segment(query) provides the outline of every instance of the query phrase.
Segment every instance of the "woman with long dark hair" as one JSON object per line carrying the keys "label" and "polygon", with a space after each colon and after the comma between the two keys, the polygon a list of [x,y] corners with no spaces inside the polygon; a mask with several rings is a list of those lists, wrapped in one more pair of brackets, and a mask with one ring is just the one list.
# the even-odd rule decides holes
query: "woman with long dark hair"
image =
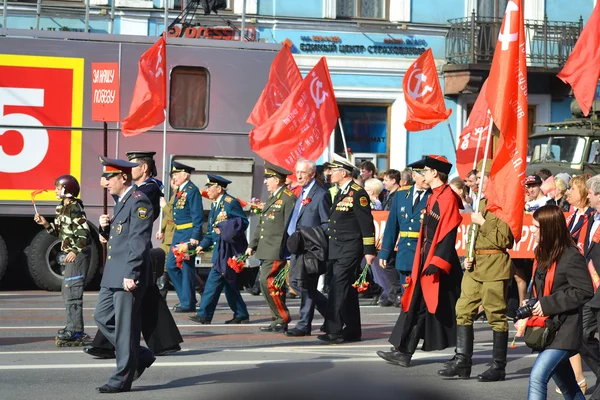
{"label": "woman with long dark hair", "polygon": [[566,399],[586,399],[577,383],[569,358],[578,353],[582,339],[582,325],[581,308],[593,295],[593,288],[583,255],[579,252],[569,232],[563,212],[559,207],[552,205],[545,205],[534,212],[532,233],[537,244],[533,277],[534,293],[538,299],[533,308],[533,317],[529,319],[528,326],[541,326],[553,324],[558,327],[554,339],[537,357],[530,375],[528,400],[547,399],[547,382],[552,377]]}

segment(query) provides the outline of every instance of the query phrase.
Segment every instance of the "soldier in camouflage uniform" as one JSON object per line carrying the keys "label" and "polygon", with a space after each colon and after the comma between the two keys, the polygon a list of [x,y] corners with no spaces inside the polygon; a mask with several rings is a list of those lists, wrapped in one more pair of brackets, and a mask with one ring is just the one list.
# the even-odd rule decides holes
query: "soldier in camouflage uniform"
{"label": "soldier in camouflage uniform", "polygon": [[78,182],[72,175],[62,175],[55,180],[55,190],[57,198],[61,200],[60,204],[56,207],[56,215],[54,222],[50,223],[40,214],[34,215],[34,221],[45,228],[49,234],[56,236],[61,240],[61,251],[66,252],[62,293],[66,308],[67,324],[64,329],[58,330],[57,345],[62,345],[61,341],[72,342],[81,342],[85,337],[83,321],[83,293],[90,255],[90,232],[82,201],[76,198],[81,190]]}

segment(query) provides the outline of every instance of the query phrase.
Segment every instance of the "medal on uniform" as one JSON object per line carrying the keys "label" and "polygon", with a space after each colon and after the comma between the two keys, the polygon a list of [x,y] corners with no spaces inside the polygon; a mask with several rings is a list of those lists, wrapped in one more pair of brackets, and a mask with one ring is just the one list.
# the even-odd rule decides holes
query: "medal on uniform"
{"label": "medal on uniform", "polygon": [[122,231],[122,224],[118,224],[117,229],[117,234],[120,235]]}

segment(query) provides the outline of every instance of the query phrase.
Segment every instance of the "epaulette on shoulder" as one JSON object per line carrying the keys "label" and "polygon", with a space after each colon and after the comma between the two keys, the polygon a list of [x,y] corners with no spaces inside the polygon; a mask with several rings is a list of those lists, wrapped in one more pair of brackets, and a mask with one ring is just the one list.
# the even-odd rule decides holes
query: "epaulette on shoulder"
{"label": "epaulette on shoulder", "polygon": [[283,190],[283,191],[286,195],[290,197],[294,195],[294,193],[290,190],[286,188],[286,189]]}
{"label": "epaulette on shoulder", "polygon": [[134,191],[132,194],[132,196],[133,198],[138,199],[142,198],[142,192],[138,191]]}
{"label": "epaulette on shoulder", "polygon": [[402,186],[398,188],[398,191],[411,190],[409,189],[413,186],[410,185],[406,185],[408,186]]}
{"label": "epaulette on shoulder", "polygon": [[351,187],[353,190],[357,190],[357,191],[362,189],[364,188],[356,183],[353,183],[351,186]]}
{"label": "epaulette on shoulder", "polygon": [[230,203],[232,202],[233,198],[229,196],[226,196],[224,199],[225,202]]}

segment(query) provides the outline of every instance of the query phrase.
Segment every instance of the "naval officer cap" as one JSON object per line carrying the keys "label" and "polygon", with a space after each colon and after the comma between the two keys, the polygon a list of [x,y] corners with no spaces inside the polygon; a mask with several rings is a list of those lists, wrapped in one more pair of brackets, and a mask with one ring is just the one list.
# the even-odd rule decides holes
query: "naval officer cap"
{"label": "naval officer cap", "polygon": [[332,162],[329,163],[329,168],[333,169],[340,168],[344,169],[352,173],[353,173],[356,168],[356,166],[346,159],[334,153]]}
{"label": "naval officer cap", "polygon": [[280,167],[270,162],[265,160],[265,169],[264,176],[265,178],[274,177],[281,178],[279,179],[285,180],[287,176],[292,174],[293,172],[290,171]]}
{"label": "naval officer cap", "polygon": [[211,174],[207,174],[208,179],[206,185],[204,186],[220,186],[224,188],[226,188],[229,183],[231,183],[231,181],[227,179],[217,175]]}
{"label": "naval officer cap", "polygon": [[153,159],[153,158],[156,153],[157,152],[149,151],[130,151],[126,153],[127,156],[129,161],[133,160],[134,159],[139,159],[146,158]]}
{"label": "naval officer cap", "polygon": [[102,177],[107,178],[107,179],[115,175],[122,174],[131,174],[131,169],[139,165],[138,164],[123,160],[109,158],[103,156],[99,156],[99,160],[103,166],[103,170]]}
{"label": "naval officer cap", "polygon": [[424,157],[420,160],[407,165],[407,167],[420,170],[424,169],[426,167],[437,170],[437,171],[442,173],[449,174],[452,168],[452,164],[443,156],[437,155],[429,155]]}
{"label": "naval officer cap", "polygon": [[186,172],[190,174],[194,171],[195,171],[195,168],[186,165],[176,161],[172,161],[172,168],[170,174],[176,173],[179,172]]}

